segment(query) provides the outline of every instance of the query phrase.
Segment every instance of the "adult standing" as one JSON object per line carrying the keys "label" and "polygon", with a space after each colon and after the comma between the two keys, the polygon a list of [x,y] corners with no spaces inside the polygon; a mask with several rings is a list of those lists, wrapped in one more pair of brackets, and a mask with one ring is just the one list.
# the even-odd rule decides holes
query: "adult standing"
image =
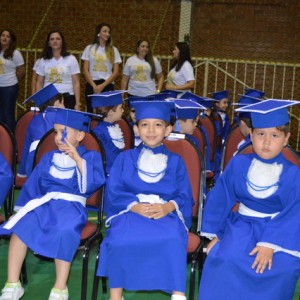
{"label": "adult standing", "polygon": [[65,107],[71,109],[79,110],[80,106],[80,68],[77,60],[74,55],[67,52],[66,44],[64,36],[62,32],[58,30],[53,30],[48,33],[42,55],[42,58],[38,64],[36,72],[38,76],[36,86],[37,91],[53,82],[59,93],[63,94]]}
{"label": "adult standing", "polygon": [[12,30],[8,29],[3,29],[0,34],[0,121],[4,123],[13,131],[15,126],[15,109],[19,88],[19,81],[24,77],[25,73],[24,60],[19,50],[16,49],[16,35]]}
{"label": "adult standing", "polygon": [[173,52],[173,56],[174,60],[171,66],[171,69],[168,74],[167,79],[166,90],[179,90],[183,92],[187,91],[191,91],[194,87],[195,83],[194,73],[190,53],[189,45],[185,42],[177,42],[174,48]]}
{"label": "adult standing", "polygon": [[[161,65],[157,58],[153,56],[150,46],[150,42],[146,40],[138,40],[136,47],[136,52],[133,56],[129,57],[125,64],[123,71],[123,75],[121,85],[122,90],[128,90],[128,94],[132,96],[137,96],[142,97],[154,94],[161,91],[163,84],[164,78]],[[155,77],[157,80],[157,88],[156,86]]]}
{"label": "adult standing", "polygon": [[119,65],[122,61],[118,49],[112,45],[111,28],[109,24],[105,23],[102,23],[96,26],[94,34],[93,44],[88,45],[84,50],[82,55],[83,65],[83,73],[87,82],[85,91],[86,99],[87,111],[92,112],[91,98],[88,95],[114,90],[114,82],[119,74]]}

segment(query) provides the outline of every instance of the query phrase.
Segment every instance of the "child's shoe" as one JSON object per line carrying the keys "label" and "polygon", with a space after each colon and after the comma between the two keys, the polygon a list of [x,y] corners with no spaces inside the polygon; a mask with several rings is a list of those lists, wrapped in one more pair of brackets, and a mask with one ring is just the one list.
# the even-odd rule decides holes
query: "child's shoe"
{"label": "child's shoe", "polygon": [[58,289],[56,288],[52,288],[51,292],[50,293],[49,299],[47,300],[68,300],[69,296],[68,290],[67,288],[63,290]]}
{"label": "child's shoe", "polygon": [[24,293],[24,290],[20,282],[15,283],[11,283],[7,282],[2,290],[2,295],[0,296],[0,300],[20,300]]}

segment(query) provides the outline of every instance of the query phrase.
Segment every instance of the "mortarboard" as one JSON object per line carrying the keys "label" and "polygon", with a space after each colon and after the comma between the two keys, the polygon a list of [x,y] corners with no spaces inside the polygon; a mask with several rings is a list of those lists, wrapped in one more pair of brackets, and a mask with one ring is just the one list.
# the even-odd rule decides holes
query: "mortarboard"
{"label": "mortarboard", "polygon": [[[263,100],[260,99],[245,95],[239,95],[241,96],[237,103],[232,103],[233,106],[240,106],[238,107],[247,106],[253,104],[258,103]],[[238,115],[239,118],[244,118],[251,119],[250,112],[239,112]]]}
{"label": "mortarboard", "polygon": [[183,92],[184,91],[176,90],[164,90],[159,93],[161,94],[166,94],[168,98],[176,98],[178,95],[179,94]]}
{"label": "mortarboard", "polygon": [[265,92],[258,90],[250,88],[245,88],[245,94],[246,96],[250,96],[256,98],[262,98],[265,94]]}
{"label": "mortarboard", "polygon": [[88,97],[91,97],[92,107],[94,108],[98,107],[113,106],[118,105],[123,103],[123,101],[122,94],[127,91],[123,90],[116,90],[114,91],[110,91],[96,94],[88,95]]}
{"label": "mortarboard", "polygon": [[131,106],[135,108],[136,116],[136,120],[138,121],[144,119],[159,119],[163,120],[167,122],[170,122],[171,112],[172,107],[174,107],[174,102],[172,101],[164,101],[154,100],[148,101],[150,100],[146,100],[144,101],[134,101]]}
{"label": "mortarboard", "polygon": [[[174,102],[176,110],[177,118],[180,119],[194,119],[197,117],[199,109],[204,110],[207,108],[200,104],[190,99],[173,99]],[[171,98],[171,100],[167,100],[169,101],[173,100]]]}
{"label": "mortarboard", "polygon": [[216,100],[211,98],[199,96],[190,92],[185,92],[178,98],[181,99],[189,99],[194,101],[200,104],[206,108],[212,108],[213,104],[214,101],[218,101]]}
{"label": "mortarboard", "polygon": [[50,83],[50,84],[44,87],[35,93],[25,100],[22,104],[24,104],[28,101],[30,100],[34,101],[35,105],[36,105],[39,107],[40,107],[57,95],[59,94],[59,92],[54,85],[54,83]]}
{"label": "mortarboard", "polygon": [[81,111],[62,108],[52,107],[48,107],[46,111],[46,112],[50,111],[54,111],[56,112],[55,116],[55,120],[54,123],[60,124],[81,131],[89,132],[90,123],[93,116],[100,117],[99,115]]}
{"label": "mortarboard", "polygon": [[223,91],[212,92],[213,96],[214,99],[219,101],[220,100],[224,99],[225,98],[229,98],[229,95],[227,90],[223,90]]}
{"label": "mortarboard", "polygon": [[250,112],[253,128],[268,128],[280,126],[284,125],[289,123],[289,118],[288,111],[287,107],[298,104],[300,104],[300,101],[285,100],[273,99],[270,99],[262,101],[258,103],[253,104],[236,109],[237,112]]}

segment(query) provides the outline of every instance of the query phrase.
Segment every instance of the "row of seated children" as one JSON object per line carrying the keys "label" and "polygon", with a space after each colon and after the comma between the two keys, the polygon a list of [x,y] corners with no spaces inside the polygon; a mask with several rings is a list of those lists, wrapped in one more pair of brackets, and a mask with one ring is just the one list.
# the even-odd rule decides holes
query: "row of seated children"
{"label": "row of seated children", "polygon": [[[143,142],[136,148],[119,154],[112,165],[107,183],[107,195],[105,201],[108,231],[105,239],[101,245],[101,254],[98,275],[108,276],[110,284],[110,300],[121,300],[123,288],[130,290],[161,290],[171,293],[174,300],[185,299],[187,231],[191,224],[191,215],[193,200],[188,175],[183,160],[176,154],[171,153],[162,145],[162,141],[172,130],[170,123],[170,103],[164,101],[146,102],[135,103],[137,122],[134,126]],[[84,205],[86,198],[105,182],[100,155],[93,151],[87,151],[79,144],[87,130],[89,115],[78,111],[56,108],[54,124],[56,145],[58,149],[45,155],[40,163],[34,169],[21,191],[15,207],[20,209],[12,218],[0,227],[0,234],[11,234],[8,261],[8,277],[0,299],[19,299],[24,295],[24,290],[19,281],[20,270],[28,247],[32,250],[55,260],[57,274],[54,286],[50,293],[49,299],[68,299],[67,281],[72,260],[80,241],[80,232],[88,219]]]}

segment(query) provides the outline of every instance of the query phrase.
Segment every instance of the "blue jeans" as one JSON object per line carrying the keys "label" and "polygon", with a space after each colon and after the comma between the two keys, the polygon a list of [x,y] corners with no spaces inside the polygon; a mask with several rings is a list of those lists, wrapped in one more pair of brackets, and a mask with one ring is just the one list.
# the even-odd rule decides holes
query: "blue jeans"
{"label": "blue jeans", "polygon": [[17,100],[18,92],[19,88],[18,84],[14,84],[16,85],[4,87],[0,87],[0,121],[7,125],[12,131],[14,131],[15,125],[15,108]]}

